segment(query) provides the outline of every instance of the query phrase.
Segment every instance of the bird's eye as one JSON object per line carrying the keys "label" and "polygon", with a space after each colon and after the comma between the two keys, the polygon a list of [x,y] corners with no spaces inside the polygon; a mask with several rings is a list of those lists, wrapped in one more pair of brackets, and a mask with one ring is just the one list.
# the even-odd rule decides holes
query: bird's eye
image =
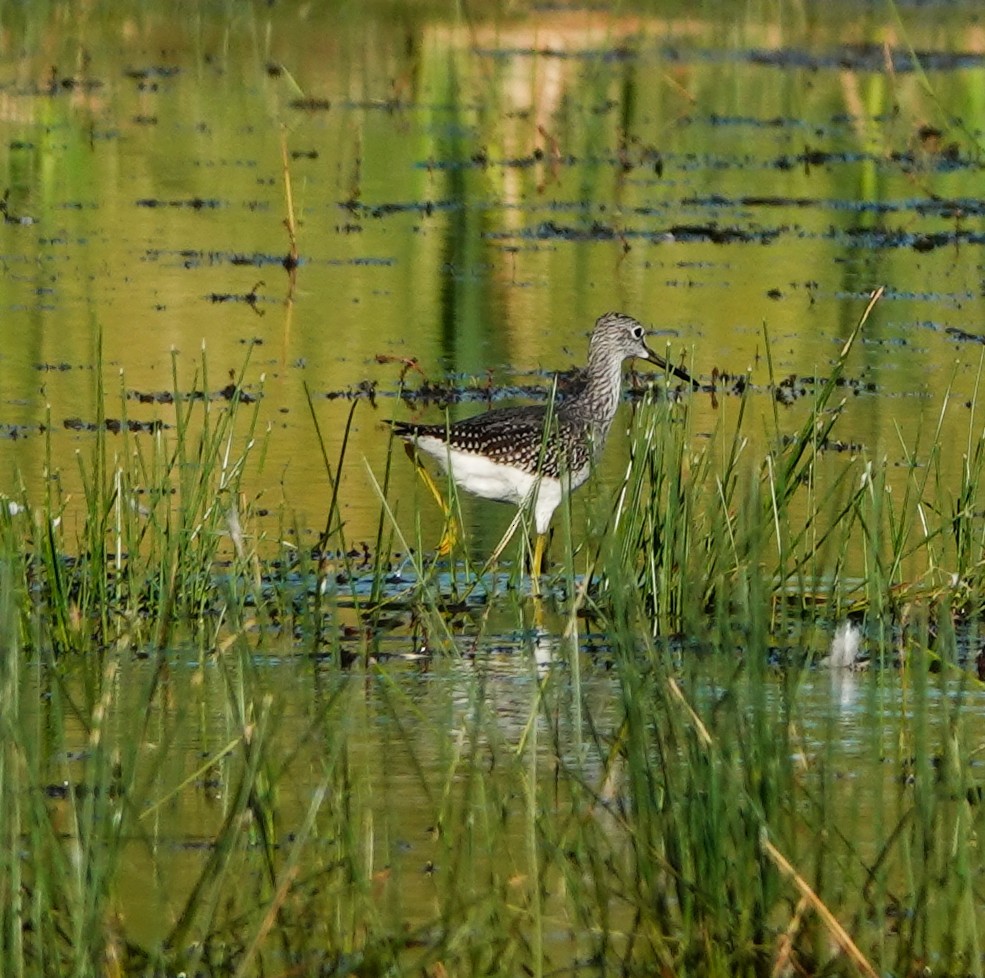
{"label": "bird's eye", "polygon": [[644,330],[641,326],[637,326],[633,328],[632,333],[633,337],[637,339],[642,339],[644,335]]}

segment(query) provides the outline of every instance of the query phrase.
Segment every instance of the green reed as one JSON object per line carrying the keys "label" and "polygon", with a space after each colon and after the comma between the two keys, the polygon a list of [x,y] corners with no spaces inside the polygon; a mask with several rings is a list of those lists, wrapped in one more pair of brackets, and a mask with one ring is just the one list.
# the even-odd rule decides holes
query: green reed
{"label": "green reed", "polygon": [[[244,468],[253,455],[263,456],[257,428],[258,400],[243,423],[239,423],[242,374],[217,403],[208,389],[207,361],[204,355],[190,395],[182,392],[175,368],[172,418],[151,433],[130,431],[127,392],[120,390],[120,417],[108,421],[104,406],[106,394],[97,380],[92,440],[88,452],[76,454],[84,505],[74,508],[82,525],[68,525],[66,501],[52,494],[38,509],[25,499],[17,521],[34,537],[29,569],[38,576],[36,592],[50,623],[48,639],[59,652],[80,652],[114,643],[163,647],[171,640],[171,630],[181,623],[197,624],[214,609],[215,567],[221,558],[228,561],[242,587],[254,591],[257,584],[256,542],[246,530],[251,511],[242,491]],[[46,466],[51,483],[58,477],[49,439]]]}
{"label": "green reed", "polygon": [[914,602],[946,602],[966,615],[977,615],[982,606],[982,574],[985,534],[980,516],[985,451],[974,399],[969,413],[967,442],[959,485],[951,486],[942,469],[943,447],[937,433],[954,400],[946,390],[928,453],[918,443],[904,447],[903,479],[883,460],[867,457],[864,451],[831,457],[842,403],[834,401],[853,345],[865,321],[864,315],[791,434],[774,407],[766,448],[750,457],[760,438],[750,431],[749,388],[737,397],[723,397],[717,429],[706,439],[695,437],[686,403],[644,401],[634,425],[628,470],[613,507],[597,533],[594,562],[609,567],[601,582],[605,594],[623,586],[628,574],[642,596],[653,634],[702,633],[709,620],[726,613],[749,619],[751,599],[766,601],[773,618],[829,607],[831,617],[856,607],[888,622]]}
{"label": "green reed", "polygon": [[[912,452],[902,493],[890,491],[886,464],[860,457],[822,476],[823,452],[839,413],[830,400],[852,341],[848,342],[796,435],[784,439],[780,425],[763,459],[746,458],[745,397],[707,446],[694,453],[685,409],[645,404],[635,429],[628,473],[594,560],[601,574],[595,609],[612,644],[623,711],[605,768],[619,774],[630,800],[621,812],[636,875],[619,896],[639,909],[631,939],[635,967],[714,974],[778,973],[782,952],[796,969],[842,973],[830,948],[837,945],[847,973],[905,972],[918,960],[944,960],[944,969],[982,973],[971,838],[982,819],[973,768],[977,723],[961,707],[971,681],[960,667],[945,682],[940,665],[957,661],[953,620],[978,616],[982,605],[980,435],[972,408],[963,476],[955,492],[941,473],[939,439],[920,465]],[[876,676],[866,687],[871,703],[858,776],[874,790],[850,789],[858,818],[844,822],[834,815],[847,791],[835,781],[837,733],[833,728],[828,748],[803,741],[802,658],[774,673],[767,665],[770,645],[811,629],[806,619],[867,608],[877,660],[903,659],[902,690]],[[879,715],[885,712],[900,740],[886,753]],[[648,640],[647,635],[684,635],[683,651]],[[941,861],[959,839],[961,868],[951,874]],[[596,953],[615,954],[611,967],[626,968],[626,958],[610,950],[607,935]],[[595,842],[585,865],[607,865]],[[905,905],[906,926],[888,925]],[[841,908],[845,930],[827,905]],[[857,682],[835,672],[832,683]],[[877,817],[875,833],[861,813]]]}
{"label": "green reed", "polygon": [[[666,648],[640,646],[638,631],[625,629],[615,660],[623,708],[606,769],[617,772],[624,788],[616,814],[630,858],[620,873],[607,873],[607,901],[624,900],[638,909],[628,940],[635,968],[658,967],[673,973],[772,974],[785,954],[794,969],[810,973],[858,974],[855,952],[879,972],[903,973],[923,956],[948,955],[948,965],[982,970],[974,913],[979,900],[967,868],[977,860],[965,850],[962,870],[952,873],[940,862],[955,840],[966,846],[981,821],[980,806],[966,800],[976,723],[961,715],[959,701],[944,728],[925,722],[944,685],[930,678],[926,656],[911,664],[905,697],[874,676],[863,684],[872,708],[858,735],[866,747],[856,759],[845,756],[834,724],[827,739],[805,738],[802,725],[811,711],[802,701],[804,675],[795,667],[776,673],[767,666],[767,619],[730,634],[740,655],[712,664],[693,658],[678,661]],[[905,737],[884,754],[881,713],[887,709]],[[593,866],[611,864],[600,839],[587,846]],[[852,951],[817,908],[823,907],[852,935]],[[632,621],[643,609],[620,608],[620,617]],[[900,930],[893,922],[900,912],[908,923]],[[941,750],[951,770],[940,773]],[[855,678],[833,677],[832,682],[855,683]],[[807,886],[817,903],[805,900]]]}
{"label": "green reed", "polygon": [[[340,513],[350,463],[343,444],[327,468],[333,488],[324,535],[314,555],[292,554],[298,579],[267,568],[274,549],[255,527],[250,499],[263,459],[259,406],[245,402],[242,371],[228,400],[189,396],[176,371],[167,429],[109,435],[102,420],[79,460],[85,503],[76,525],[54,479],[43,502],[5,499],[0,515],[0,810],[0,972],[13,975],[250,975],[296,973],[551,974],[588,961],[594,973],[727,975],[907,973],[926,960],[943,972],[982,973],[978,847],[983,807],[974,763],[981,737],[976,684],[960,667],[953,620],[981,604],[981,446],[973,408],[961,484],[948,487],[938,455],[913,448],[902,491],[889,492],[886,466],[860,456],[832,467],[823,447],[837,426],[836,381],[823,384],[790,438],[777,414],[766,456],[749,457],[750,396],[723,398],[721,431],[697,450],[686,404],[643,404],[636,421],[626,479],[614,502],[589,495],[588,545],[567,504],[557,514],[564,600],[510,590],[454,621],[447,611],[459,589],[402,536],[414,513],[392,507],[383,474],[370,599],[350,585],[360,619],[382,629],[387,614],[412,610],[433,654],[424,669],[371,662],[372,640],[358,639],[352,674],[343,670],[337,618],[344,591],[325,561],[353,580]],[[865,607],[873,656],[888,666],[865,675],[812,669],[821,617]],[[482,649],[496,614],[524,633],[525,682]],[[137,934],[130,912],[135,871],[165,908],[153,937]],[[415,587],[395,601],[382,585],[394,546],[411,557]],[[816,707],[817,686],[829,683],[860,705],[845,715]],[[268,649],[295,678],[287,693],[271,674]],[[464,633],[478,652],[467,662],[452,654]],[[191,389],[210,390],[204,356]],[[857,716],[849,749],[840,725]]]}

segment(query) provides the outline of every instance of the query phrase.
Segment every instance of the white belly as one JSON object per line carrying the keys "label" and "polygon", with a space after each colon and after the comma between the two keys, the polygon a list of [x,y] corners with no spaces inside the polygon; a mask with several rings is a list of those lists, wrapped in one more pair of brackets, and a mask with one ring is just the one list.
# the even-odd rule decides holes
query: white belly
{"label": "white belly", "polygon": [[[440,439],[425,436],[417,438],[416,443],[419,449],[434,457],[445,471],[450,473],[457,485],[469,492],[482,498],[509,503],[519,506],[532,502],[536,531],[541,534],[546,532],[551,516],[562,499],[562,488],[560,480],[540,477],[510,466],[501,464],[472,453],[451,449]],[[576,474],[572,480],[572,488],[576,488],[588,477],[587,467],[584,472]]]}

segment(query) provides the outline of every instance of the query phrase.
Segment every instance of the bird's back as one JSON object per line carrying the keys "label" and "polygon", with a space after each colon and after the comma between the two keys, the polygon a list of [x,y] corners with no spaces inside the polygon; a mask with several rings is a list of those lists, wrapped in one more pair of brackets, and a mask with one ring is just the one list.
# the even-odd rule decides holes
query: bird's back
{"label": "bird's back", "polygon": [[[483,456],[493,462],[551,478],[558,478],[563,473],[575,475],[588,467],[591,457],[588,431],[580,421],[568,418],[562,406],[549,412],[545,404],[521,407],[497,409],[447,425],[392,422],[394,433],[401,438],[412,441],[439,460],[448,449]],[[550,431],[545,438],[545,427],[549,424]]]}

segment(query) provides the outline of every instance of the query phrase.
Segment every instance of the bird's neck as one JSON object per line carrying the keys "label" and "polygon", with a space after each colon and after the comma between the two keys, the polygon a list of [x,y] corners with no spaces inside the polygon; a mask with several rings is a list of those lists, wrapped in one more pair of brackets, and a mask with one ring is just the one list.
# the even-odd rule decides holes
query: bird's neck
{"label": "bird's neck", "polygon": [[578,398],[578,413],[584,415],[586,420],[590,420],[597,436],[604,437],[613,420],[620,400],[622,384],[621,363],[606,357],[598,351],[592,351],[589,360],[586,385]]}

